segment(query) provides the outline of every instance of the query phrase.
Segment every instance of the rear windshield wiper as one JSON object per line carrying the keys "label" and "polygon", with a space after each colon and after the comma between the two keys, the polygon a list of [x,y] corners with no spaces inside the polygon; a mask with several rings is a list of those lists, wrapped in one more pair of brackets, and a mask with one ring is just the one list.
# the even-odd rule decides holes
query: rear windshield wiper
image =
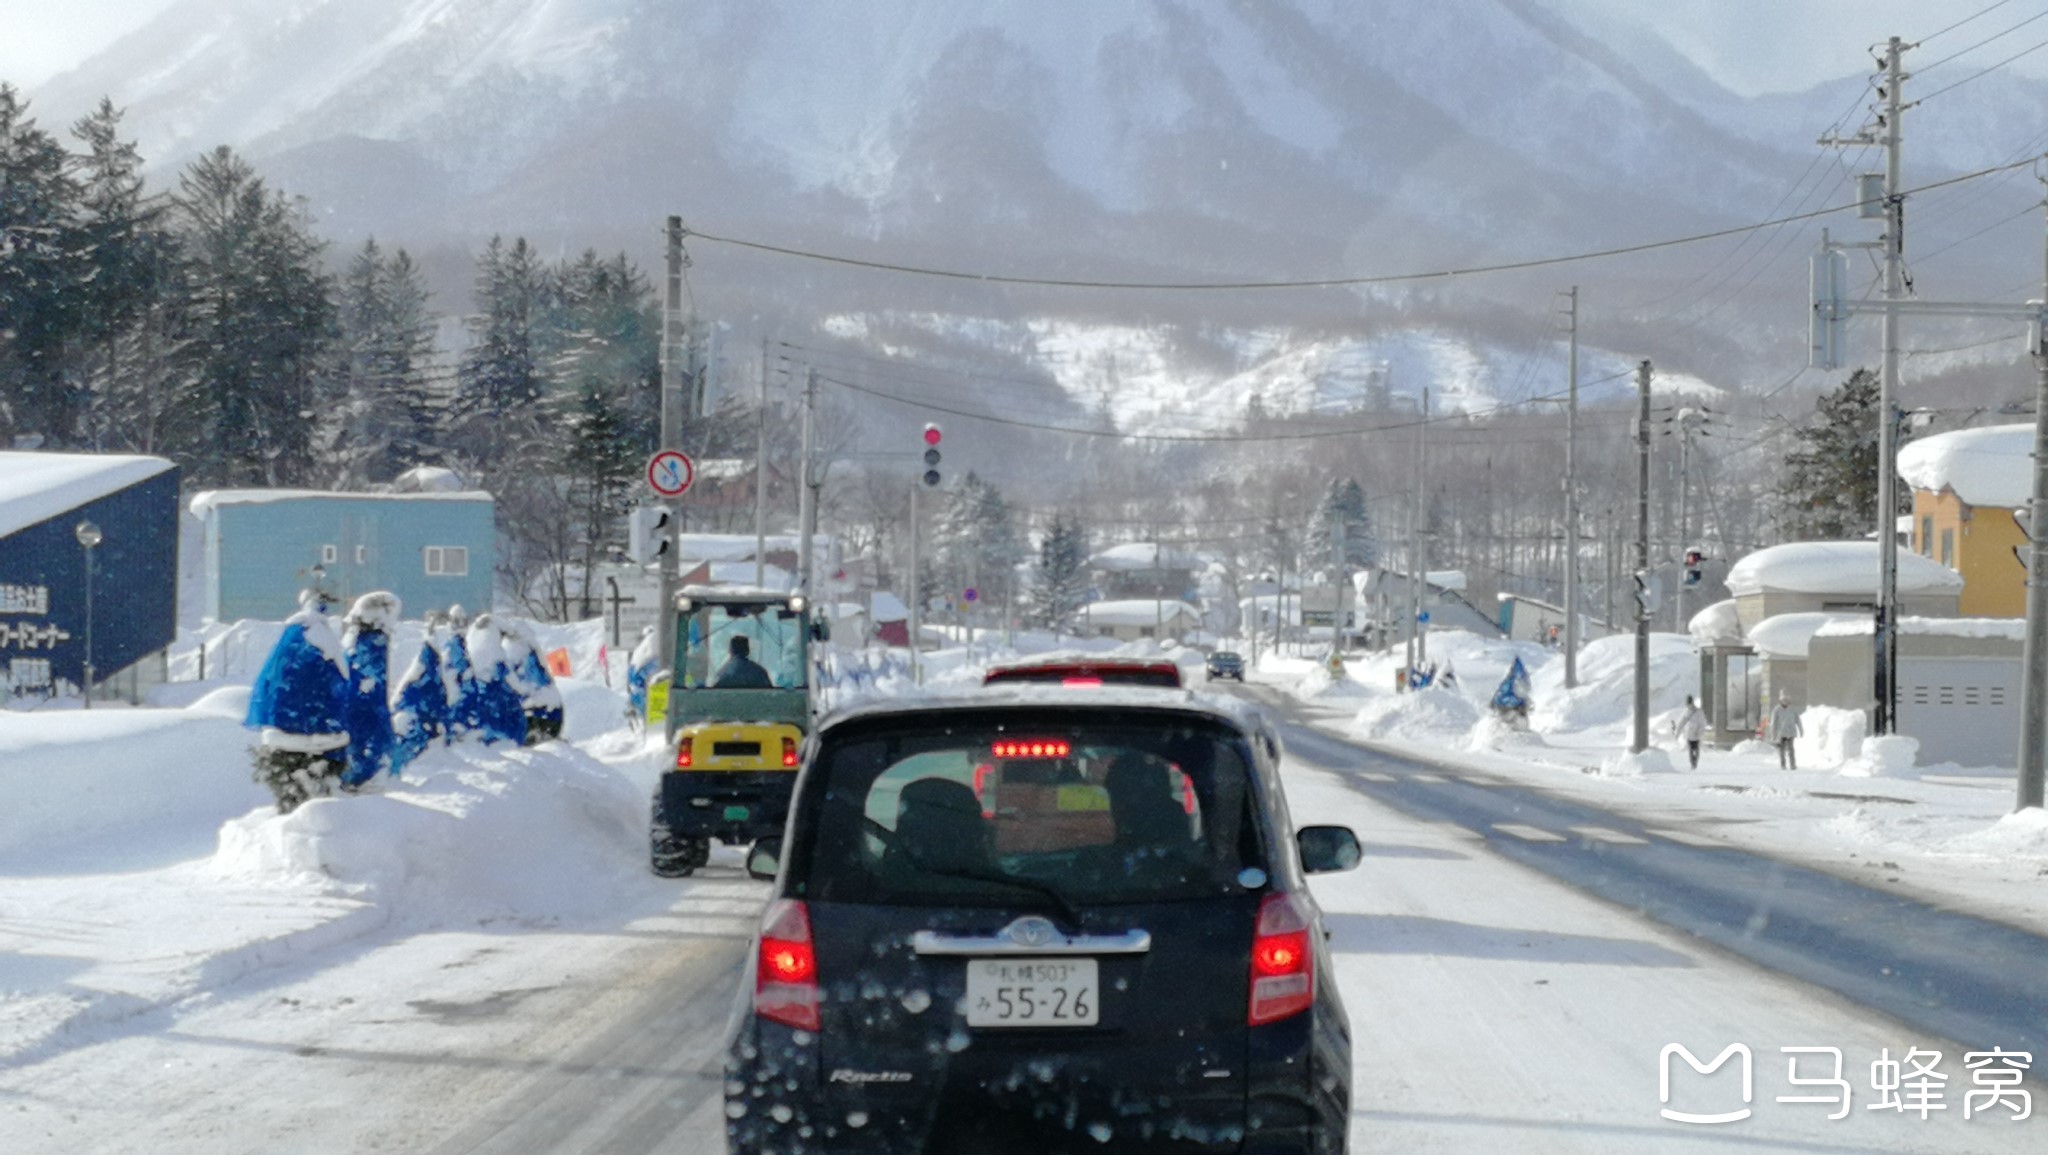
{"label": "rear windshield wiper", "polygon": [[1077,907],[1060,891],[1049,884],[1032,879],[995,872],[964,869],[943,869],[927,867],[920,863],[917,867],[922,874],[990,883],[1031,891],[1043,897],[1067,918],[1075,931],[1081,931],[1081,915]]}

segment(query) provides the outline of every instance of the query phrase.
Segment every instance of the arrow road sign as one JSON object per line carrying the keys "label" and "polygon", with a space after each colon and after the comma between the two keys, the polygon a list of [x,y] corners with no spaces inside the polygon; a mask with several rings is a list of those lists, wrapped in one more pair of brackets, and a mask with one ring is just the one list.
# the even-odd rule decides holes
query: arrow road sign
{"label": "arrow road sign", "polygon": [[647,468],[647,477],[650,487],[658,494],[665,497],[676,497],[688,490],[694,478],[694,464],[688,456],[677,450],[663,450],[651,456]]}

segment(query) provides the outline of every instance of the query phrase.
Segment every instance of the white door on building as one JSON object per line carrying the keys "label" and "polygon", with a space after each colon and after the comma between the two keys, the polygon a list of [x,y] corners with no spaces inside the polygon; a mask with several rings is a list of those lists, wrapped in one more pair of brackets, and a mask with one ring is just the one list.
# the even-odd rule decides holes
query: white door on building
{"label": "white door on building", "polygon": [[2021,667],[2017,658],[1939,658],[1901,657],[1899,675],[1899,732],[1920,740],[1918,763],[1923,766],[1951,762],[1966,766],[2012,766],[2016,764],[2020,719],[2019,714]]}

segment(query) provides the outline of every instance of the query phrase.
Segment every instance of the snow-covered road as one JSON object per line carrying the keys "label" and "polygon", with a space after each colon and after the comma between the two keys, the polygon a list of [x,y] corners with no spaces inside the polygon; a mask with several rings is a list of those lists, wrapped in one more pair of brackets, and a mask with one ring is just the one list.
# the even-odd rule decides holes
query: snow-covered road
{"label": "snow-covered road", "polygon": [[[341,800],[299,823],[233,819],[216,858],[91,875],[65,858],[0,876],[0,1023],[20,1045],[0,1051],[0,1152],[33,1155],[79,1152],[720,1152],[719,1043],[764,885],[741,879],[730,849],[700,878],[660,884],[640,868],[642,787],[608,788],[605,765],[639,766],[624,746],[611,764],[571,751],[451,755],[436,775],[385,798]],[[2034,1151],[2048,1122],[2015,1121],[2002,1103],[1963,1112],[1974,1079],[1962,1047],[1585,891],[1530,856],[1589,841],[1612,847],[1614,864],[1646,849],[1686,850],[1687,831],[1618,820],[1559,823],[1553,810],[1499,818],[1485,830],[1387,803],[1464,788],[1442,771],[1298,734],[1284,774],[1296,821],[1350,823],[1369,847],[1359,870],[1316,879],[1355,1033],[1354,1151],[1397,1151]],[[295,860],[290,838],[270,847],[255,830],[320,837],[329,867],[361,868],[344,840],[392,823],[406,832],[409,865],[353,899],[269,870]],[[1872,1062],[1940,1050],[1940,1111],[1875,1110]],[[1786,1047],[1837,1048],[1849,1109],[1779,1097],[1837,1095],[1827,1086],[1789,1086]],[[1706,1077],[1672,1058],[1670,1103],[1660,1100],[1660,1053],[1671,1043],[1709,1063],[1732,1043],[1750,1048],[1754,1087],[1745,1102],[1737,1059]],[[1659,1117],[1665,1107],[1699,1114],[1750,1108],[1741,1122],[1693,1125]],[[554,840],[546,877],[520,872],[538,831]],[[1807,1051],[1796,1058],[1802,1079],[1835,1075],[1833,1055]],[[2015,1038],[1963,1039],[1969,1046],[2014,1045],[2029,1018],[2014,1015]],[[401,804],[462,819],[427,824]]]}

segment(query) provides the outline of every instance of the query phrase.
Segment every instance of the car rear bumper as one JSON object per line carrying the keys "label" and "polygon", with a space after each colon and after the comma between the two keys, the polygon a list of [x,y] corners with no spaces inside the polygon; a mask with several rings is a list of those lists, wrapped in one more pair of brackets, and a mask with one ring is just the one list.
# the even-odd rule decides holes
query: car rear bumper
{"label": "car rear bumper", "polygon": [[729,843],[750,842],[765,835],[782,832],[796,775],[792,770],[732,772],[714,771],[671,771],[663,774],[660,789],[662,816],[672,834],[684,838],[716,838]]}

